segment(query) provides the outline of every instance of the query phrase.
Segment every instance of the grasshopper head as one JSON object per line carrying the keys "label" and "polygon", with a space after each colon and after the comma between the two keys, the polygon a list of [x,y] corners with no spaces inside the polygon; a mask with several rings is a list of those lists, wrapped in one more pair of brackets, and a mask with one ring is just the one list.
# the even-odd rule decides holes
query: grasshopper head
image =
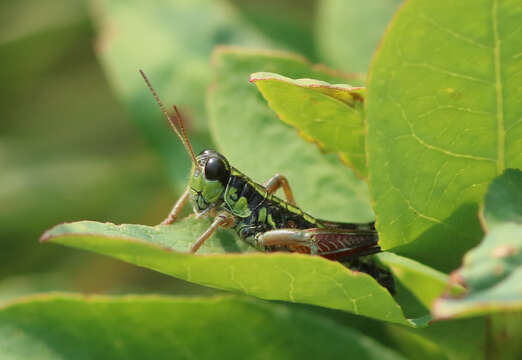
{"label": "grasshopper head", "polygon": [[212,150],[205,150],[196,157],[197,163],[193,166],[190,179],[190,197],[193,207],[195,213],[200,215],[211,209],[219,206],[223,200],[223,194],[226,188],[230,175],[230,166],[226,158],[217,152]]}

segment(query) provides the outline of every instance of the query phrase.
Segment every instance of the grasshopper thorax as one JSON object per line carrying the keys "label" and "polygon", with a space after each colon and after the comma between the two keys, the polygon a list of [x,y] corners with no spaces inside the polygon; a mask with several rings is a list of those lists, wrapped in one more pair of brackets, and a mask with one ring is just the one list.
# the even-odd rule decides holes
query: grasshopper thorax
{"label": "grasshopper thorax", "polygon": [[220,206],[223,201],[223,195],[230,177],[231,168],[227,160],[224,156],[213,150],[205,150],[196,157],[197,164],[192,169],[190,180],[190,197],[195,214],[201,215],[213,208]]}

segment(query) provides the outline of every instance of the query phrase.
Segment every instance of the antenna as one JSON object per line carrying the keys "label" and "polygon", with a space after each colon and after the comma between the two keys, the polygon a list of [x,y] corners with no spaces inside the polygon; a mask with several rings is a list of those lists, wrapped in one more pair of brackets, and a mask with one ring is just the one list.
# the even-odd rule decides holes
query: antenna
{"label": "antenna", "polygon": [[140,69],[139,71],[146,83],[148,87],[159,106],[161,110],[170,124],[172,128],[181,140],[187,151],[194,165],[198,167],[198,164],[192,148],[185,131],[182,118],[178,109],[174,104],[175,117],[171,117],[166,110],[163,104],[160,99],[143,70]]}

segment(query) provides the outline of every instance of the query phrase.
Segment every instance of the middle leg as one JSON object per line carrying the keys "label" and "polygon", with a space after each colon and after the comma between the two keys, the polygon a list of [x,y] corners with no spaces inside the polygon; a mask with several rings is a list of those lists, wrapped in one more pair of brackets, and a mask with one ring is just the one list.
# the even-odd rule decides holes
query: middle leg
{"label": "middle leg", "polygon": [[282,187],[288,202],[293,205],[296,205],[291,188],[286,177],[280,174],[276,174],[272,177],[263,185],[269,194],[273,194],[275,192],[281,187]]}

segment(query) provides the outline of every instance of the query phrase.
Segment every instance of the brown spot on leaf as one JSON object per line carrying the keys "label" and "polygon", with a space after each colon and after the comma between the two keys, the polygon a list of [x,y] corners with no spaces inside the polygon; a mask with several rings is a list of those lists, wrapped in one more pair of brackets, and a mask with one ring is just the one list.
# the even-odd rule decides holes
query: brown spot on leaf
{"label": "brown spot on leaf", "polygon": [[517,254],[519,249],[513,245],[501,245],[503,246],[496,247],[493,251],[493,256],[497,258],[503,258],[509,256],[511,256]]}
{"label": "brown spot on leaf", "polygon": [[497,264],[493,269],[494,274],[498,276],[498,275],[502,275],[505,271],[504,267],[500,264]]}
{"label": "brown spot on leaf", "polygon": [[459,284],[463,286],[466,286],[465,280],[464,279],[460,273],[460,272],[461,271],[457,270],[453,272],[452,272],[450,276],[450,282],[454,284]]}

